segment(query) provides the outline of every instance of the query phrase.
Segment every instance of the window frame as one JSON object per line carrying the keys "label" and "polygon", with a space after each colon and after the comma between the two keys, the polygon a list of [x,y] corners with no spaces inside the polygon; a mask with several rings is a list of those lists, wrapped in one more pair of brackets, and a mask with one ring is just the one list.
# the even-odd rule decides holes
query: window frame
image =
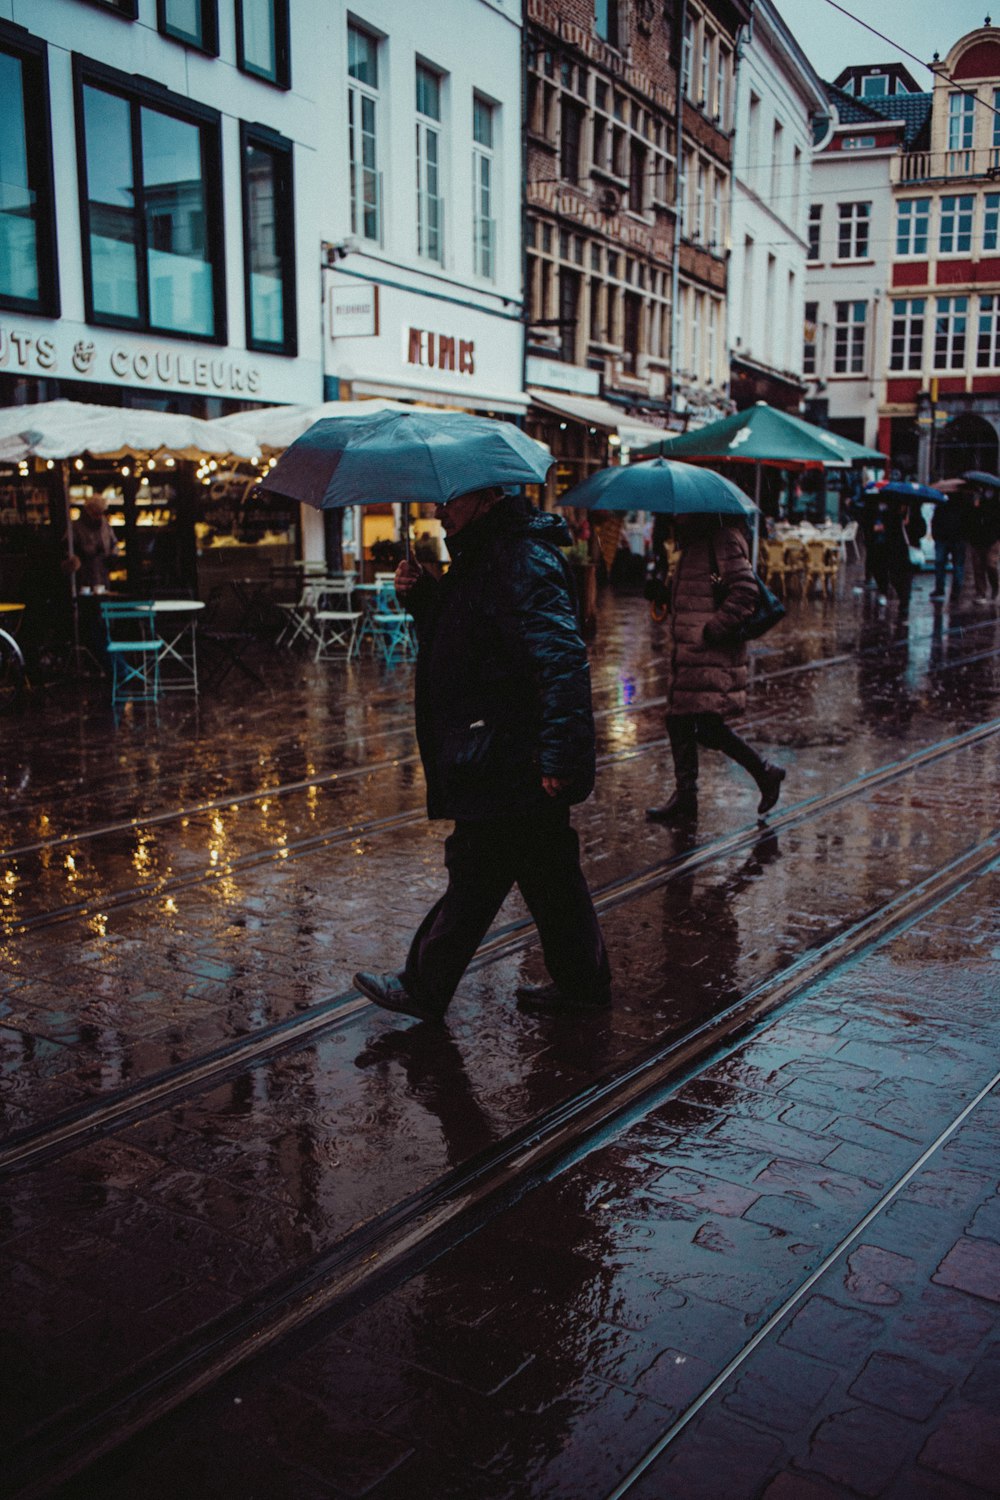
{"label": "window frame", "polygon": [[[968,355],[969,296],[950,296],[936,297],[933,311],[934,325],[932,356],[932,367],[934,371],[965,372]],[[948,324],[944,331],[942,351],[944,358],[939,359],[940,323],[945,316]],[[957,363],[954,357],[956,347],[960,347],[961,357]],[[963,320],[964,326],[957,329],[955,325],[958,319]],[[942,313],[941,309],[946,306],[948,313]],[[961,308],[954,304],[965,304]]]}
{"label": "window frame", "polygon": [[[810,203],[807,222],[807,248],[806,258],[808,264],[819,264],[822,260],[822,239],[823,203]],[[811,253],[815,242],[816,252],[815,256]],[[812,236],[815,228],[815,241]]]}
{"label": "window frame", "polygon": [[[847,200],[838,202],[837,247],[837,260],[841,262],[848,261],[868,261],[871,257],[871,200]],[[864,249],[860,249],[860,235],[859,230],[864,227]],[[845,231],[848,244],[847,250],[844,249]]]}
{"label": "window frame", "polygon": [[138,0],[88,0],[89,4],[107,13],[115,14],[125,21],[135,21],[138,17]]}
{"label": "window frame", "polygon": [[177,30],[171,29],[167,17],[167,6],[170,0],[157,0],[157,30],[162,36],[210,57],[219,57],[218,0],[196,0],[201,10],[204,38],[200,41]]}
{"label": "window frame", "polygon": [[[473,126],[471,147],[473,179],[473,273],[488,282],[495,282],[497,273],[497,220],[495,212],[496,174],[496,141],[498,114],[498,105],[475,89],[472,96]],[[475,129],[475,114],[477,105],[489,111],[490,129],[490,141],[488,145],[478,139]],[[484,184],[490,211],[486,216],[481,213]],[[480,226],[486,222],[490,227],[485,238],[480,236]],[[488,257],[490,269],[484,270],[483,266]],[[485,166],[485,185],[482,173]]]}
{"label": "window frame", "polygon": [[51,105],[48,66],[48,47],[46,42],[7,22],[0,20],[0,49],[35,71],[35,90],[24,92],[25,100],[31,99],[30,111],[39,117],[30,121],[30,138],[26,133],[26,144],[34,159],[33,164],[39,175],[37,198],[40,212],[36,225],[36,248],[39,294],[37,300],[0,293],[0,310],[58,318],[61,312],[51,119]]}
{"label": "window frame", "polygon": [[[445,197],[441,190],[444,164],[441,148],[443,144],[444,86],[447,73],[418,56],[415,60],[414,81],[415,162],[417,179],[417,209],[416,224],[417,254],[420,259],[444,266],[446,252]],[[433,195],[438,208],[434,229],[437,237],[436,254],[428,248],[431,242],[430,219],[425,224],[422,211],[423,203],[431,201],[427,185],[431,162],[425,144],[431,136],[435,142],[434,166],[437,176],[437,192]],[[417,103],[420,71],[435,76],[438,86],[439,114],[436,118],[423,112]]]}
{"label": "window frame", "polygon": [[274,16],[275,40],[275,74],[271,76],[246,61],[244,41],[244,20],[243,15],[245,0],[236,0],[235,11],[237,68],[244,74],[284,91],[291,89],[291,50],[289,0],[271,0]]}
{"label": "window frame", "polygon": [[[939,216],[937,246],[937,256],[956,256],[967,257],[972,254],[975,226],[976,195],[972,193],[955,193],[941,196],[939,200]],[[945,248],[946,220],[952,221],[949,233],[953,243]],[[961,229],[963,219],[967,214],[968,224],[967,232]],[[963,236],[968,239],[964,247],[958,243]],[[946,210],[945,203],[954,203],[954,208]],[[962,203],[968,203],[967,209],[962,207]]]}
{"label": "window frame", "polygon": [[[862,299],[837,299],[834,309],[834,335],[833,374],[844,377],[863,378],[866,374],[868,331],[868,302]],[[851,311],[842,319],[841,308],[856,309],[863,308],[863,316],[859,320]],[[860,340],[856,336],[860,330]],[[839,363],[843,354],[843,364]]]}
{"label": "window frame", "polygon": [[[892,298],[889,323],[889,350],[888,369],[891,374],[904,374],[922,371],[925,348],[926,320],[928,299],[924,297],[911,298]],[[919,311],[914,310],[915,304],[919,304]]]}
{"label": "window frame", "polygon": [[983,195],[983,213],[981,237],[982,253],[996,253],[1000,248],[1000,192],[988,192]]}
{"label": "window frame", "polygon": [[[804,301],[802,352],[802,371],[804,377],[814,379],[817,375],[818,357],[819,301]],[[810,326],[813,330],[813,339],[807,338],[805,330]]]}
{"label": "window frame", "polygon": [[[248,350],[293,357],[298,353],[297,328],[295,230],[294,145],[292,140],[259,124],[252,124],[240,120],[240,144],[245,326],[245,343]],[[283,339],[281,343],[255,338],[252,331],[252,297],[250,251],[250,194],[246,163],[247,149],[252,146],[285,159],[287,175],[281,185],[281,202],[276,204],[276,223],[282,243],[283,272],[282,279]]]}
{"label": "window frame", "polygon": [[[73,85],[85,319],[88,326],[105,327],[218,346],[228,342],[228,325],[226,289],[224,181],[222,167],[221,112],[74,52],[73,57]],[[215,330],[211,335],[158,327],[149,319],[148,246],[143,203],[134,204],[138,232],[137,285],[140,314],[138,320],[95,311],[90,238],[90,215],[83,94],[87,85],[124,99],[130,108],[133,160],[137,183],[142,183],[141,152],[137,155],[139,129],[134,112],[144,106],[200,128],[203,181],[206,189],[206,204],[216,204],[216,214],[206,213],[206,231],[212,254],[212,289]]]}
{"label": "window frame", "polygon": [[[1000,296],[990,293],[979,295],[976,313],[976,332],[975,369],[1000,369]],[[986,360],[981,357],[984,349],[984,320],[989,319],[985,332],[987,350],[992,357]],[[993,303],[992,307],[984,307],[985,303]]]}
{"label": "window frame", "polygon": [[[975,110],[976,96],[964,90],[956,90],[949,93],[947,124],[947,148],[949,152],[970,150],[974,147],[975,127]],[[969,137],[957,142],[952,139],[954,125],[962,127],[960,133]],[[959,108],[953,108],[957,103]]]}
{"label": "window frame", "polygon": [[[382,96],[379,84],[373,85],[353,76],[347,71],[348,130],[347,143],[351,232],[367,244],[382,246],[384,242],[384,213],[380,143],[380,127]],[[373,106],[375,150],[375,212],[376,234],[370,237],[365,230],[366,210],[364,196],[356,192],[357,175],[365,171],[363,159],[363,103],[367,99]],[[350,34],[352,30],[365,37],[374,44],[377,70],[381,67],[382,36],[349,16],[347,22],[348,68],[350,64]],[[358,149],[357,158],[350,147],[353,132]],[[352,116],[358,115],[352,124]]]}
{"label": "window frame", "polygon": [[594,0],[594,26],[595,34],[610,47],[616,50],[621,50],[621,30],[622,18],[619,0]]}
{"label": "window frame", "polygon": [[[926,259],[929,253],[930,241],[930,225],[932,201],[929,197],[897,198],[896,205],[895,252],[896,258],[911,257]],[[906,228],[906,249],[902,245],[904,223]],[[922,232],[917,228],[921,219],[924,223]],[[923,249],[916,248],[917,244],[922,239]],[[917,205],[925,205],[919,212]],[[904,215],[904,208],[911,211]]]}

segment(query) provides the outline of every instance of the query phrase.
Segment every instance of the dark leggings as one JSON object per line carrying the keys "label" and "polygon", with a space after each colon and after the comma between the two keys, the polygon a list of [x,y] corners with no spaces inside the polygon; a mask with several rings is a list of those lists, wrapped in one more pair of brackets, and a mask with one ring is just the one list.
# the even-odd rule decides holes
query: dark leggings
{"label": "dark leggings", "polygon": [[758,784],[767,769],[766,763],[751,746],[737,735],[717,712],[690,715],[667,715],[666,723],[670,740],[678,790],[694,790],[697,784],[698,772],[698,746],[719,750],[747,770]]}

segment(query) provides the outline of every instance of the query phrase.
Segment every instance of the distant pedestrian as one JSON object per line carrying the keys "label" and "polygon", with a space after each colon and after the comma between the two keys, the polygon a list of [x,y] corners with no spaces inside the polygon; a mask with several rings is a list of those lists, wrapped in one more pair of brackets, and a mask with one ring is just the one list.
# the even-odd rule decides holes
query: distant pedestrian
{"label": "distant pedestrian", "polygon": [[971,499],[965,509],[966,534],[970,547],[976,599],[976,603],[986,603],[989,597],[995,601],[1000,591],[1000,577],[998,573],[998,560],[1000,556],[1000,500],[995,492],[974,485]]}
{"label": "distant pedestrian", "polygon": [[570,822],[570,805],[586,799],[595,783],[595,742],[588,657],[579,633],[567,564],[559,549],[571,541],[562,519],[528,509],[498,489],[483,489],[437,507],[452,562],[440,581],[407,560],[396,569],[396,587],[417,625],[416,725],[427,786],[428,815],[456,823],[445,844],[448,889],[419,925],[401,973],[358,973],[354,980],[363,993],[387,1010],[438,1021],[502,903],[516,882],[535,922],[552,984],[517,989],[523,1007],[541,1012],[586,1014],[610,1004],[610,968],[600,928],[579,860],[579,842]]}
{"label": "distant pedestrian", "polygon": [[721,516],[681,516],[676,519],[675,539],[681,551],[671,579],[671,619],[672,637],[666,721],[676,780],[675,792],[665,804],[646,810],[651,821],[678,826],[697,818],[698,746],[719,750],[749,771],[760,791],[758,814],[763,816],[776,804],[786,772],[768,763],[725,722],[745,710],[748,675],[746,644],[733,634],[733,627],[754,612],[759,594],[750,561],[748,539],[741,521]]}
{"label": "distant pedestrian", "polygon": [[910,546],[916,547],[926,533],[926,525],[919,504],[894,495],[879,492],[874,498],[868,546],[872,573],[878,590],[878,603],[887,605],[890,586],[896,594],[899,604],[899,620],[906,620],[909,611],[913,568],[910,557]]}
{"label": "distant pedestrian", "polygon": [[946,502],[935,505],[931,523],[931,529],[935,552],[935,585],[932,600],[942,602],[945,598],[946,573],[950,561],[952,569],[951,598],[953,603],[959,599],[964,578],[966,546],[965,533],[966,528],[965,513],[966,498],[964,492],[955,491]]}
{"label": "distant pedestrian", "polygon": [[78,518],[72,522],[70,571],[75,572],[78,593],[106,593],[109,585],[109,563],[119,550],[116,536],[107,519],[107,500],[102,494],[92,493],[84,501]]}

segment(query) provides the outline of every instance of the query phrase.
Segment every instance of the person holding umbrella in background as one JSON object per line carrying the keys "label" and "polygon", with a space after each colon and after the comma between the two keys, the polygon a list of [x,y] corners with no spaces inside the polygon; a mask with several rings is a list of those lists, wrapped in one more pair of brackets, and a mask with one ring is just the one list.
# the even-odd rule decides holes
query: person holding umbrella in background
{"label": "person holding umbrella in background", "polygon": [[562,504],[596,508],[646,510],[658,517],[671,514],[680,554],[669,582],[671,634],[666,721],[676,780],[675,792],[665,804],[647,809],[646,818],[665,825],[686,825],[697,819],[698,746],[720,750],[747,770],[759,788],[758,816],[763,816],[777,804],[786,771],[766,761],[725,722],[745,710],[748,675],[747,643],[738,630],[757,610],[761,591],[751,563],[746,521],[757,509],[737,486],[710,469],[656,457],[650,461],[598,471],[564,496]]}
{"label": "person holding umbrella in background", "polygon": [[[899,603],[898,619],[902,622],[908,618],[912,581],[911,546],[916,547],[926,532],[926,523],[921,512],[919,498],[910,499],[902,491],[906,482],[891,481],[867,487],[866,492],[871,501],[869,532],[866,541],[871,570],[878,590],[878,604],[887,605],[890,585],[896,593]],[[915,490],[926,487],[906,486]]]}
{"label": "person holding umbrella in background", "polygon": [[989,598],[995,601],[1000,593],[1000,575],[997,570],[1000,557],[1000,478],[970,470],[964,477],[972,485],[972,496],[965,508],[966,535],[971,551],[976,603],[987,603]]}

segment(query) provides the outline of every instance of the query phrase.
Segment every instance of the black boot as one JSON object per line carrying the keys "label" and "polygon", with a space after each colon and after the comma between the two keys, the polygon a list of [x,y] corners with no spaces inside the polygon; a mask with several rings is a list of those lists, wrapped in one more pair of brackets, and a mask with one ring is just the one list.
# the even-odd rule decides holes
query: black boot
{"label": "black boot", "polygon": [[697,819],[698,745],[693,717],[685,715],[668,715],[666,720],[675,775],[676,790],[665,805],[646,809],[646,819],[669,826],[679,826]]}
{"label": "black boot", "polygon": [[774,807],[779,798],[783,781],[786,775],[785,769],[765,762],[763,771],[754,778],[761,792],[761,797],[757,808],[758,816],[764,816]]}
{"label": "black boot", "polygon": [[646,819],[669,826],[677,826],[697,820],[698,810],[697,794],[695,790],[678,789],[664,806],[646,808]]}

